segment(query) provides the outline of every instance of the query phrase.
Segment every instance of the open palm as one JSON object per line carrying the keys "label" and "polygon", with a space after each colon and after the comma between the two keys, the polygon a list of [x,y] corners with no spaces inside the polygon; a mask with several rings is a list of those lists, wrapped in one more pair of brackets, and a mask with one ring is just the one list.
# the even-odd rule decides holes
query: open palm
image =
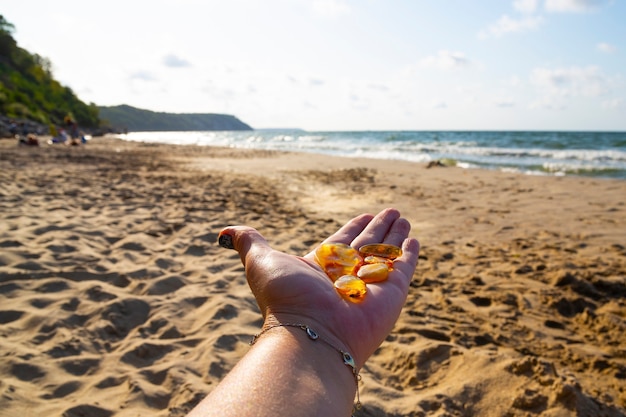
{"label": "open palm", "polygon": [[407,295],[409,284],[417,264],[419,245],[415,239],[409,239],[410,224],[394,209],[386,209],[374,216],[366,214],[353,218],[324,242],[345,243],[357,248],[368,243],[385,243],[403,247],[403,255],[395,260],[393,270],[386,281],[376,284],[368,284],[368,292],[363,301],[356,304],[341,297],[334,288],[332,283],[320,266],[315,263],[313,252],[302,257],[291,255],[272,249],[264,238],[255,229],[244,226],[229,227],[220,233],[231,236],[233,245],[240,255],[245,268],[248,282],[268,326],[276,324],[306,324],[333,344],[346,349],[353,354],[359,369],[380,344],[391,330],[398,317]]}

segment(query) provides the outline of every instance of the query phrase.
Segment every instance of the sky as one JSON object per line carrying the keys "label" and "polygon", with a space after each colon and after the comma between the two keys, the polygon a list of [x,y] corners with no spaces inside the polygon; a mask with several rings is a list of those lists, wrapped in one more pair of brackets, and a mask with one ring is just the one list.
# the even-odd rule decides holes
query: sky
{"label": "sky", "polygon": [[85,102],[105,106],[124,104],[159,112],[231,114],[255,128],[299,128],[311,131],[336,130],[577,130],[626,131],[626,0],[155,0],[95,1],[73,0],[4,0],[0,12],[15,28],[13,35],[21,47],[51,60],[53,76]]}

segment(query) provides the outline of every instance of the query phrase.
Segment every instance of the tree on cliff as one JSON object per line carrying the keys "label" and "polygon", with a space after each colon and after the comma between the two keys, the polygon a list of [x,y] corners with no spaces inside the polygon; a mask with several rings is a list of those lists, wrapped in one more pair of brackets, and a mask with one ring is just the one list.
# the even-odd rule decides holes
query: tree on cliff
{"label": "tree on cliff", "polygon": [[14,25],[7,21],[4,16],[0,14],[0,113],[10,117],[27,119],[46,124],[52,123],[61,124],[65,116],[69,114],[83,127],[98,127],[100,123],[98,107],[92,103],[88,105],[81,101],[69,87],[65,87],[53,78],[51,70],[52,65],[49,60],[36,54],[32,54],[18,46],[12,35],[15,29]]}

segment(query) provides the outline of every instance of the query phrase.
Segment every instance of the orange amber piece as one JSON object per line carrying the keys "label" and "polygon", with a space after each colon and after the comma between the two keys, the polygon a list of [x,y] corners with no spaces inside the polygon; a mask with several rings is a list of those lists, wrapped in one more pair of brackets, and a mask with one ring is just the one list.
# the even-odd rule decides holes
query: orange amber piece
{"label": "orange amber piece", "polygon": [[362,280],[356,276],[350,275],[344,275],[335,280],[334,285],[337,291],[342,295],[353,301],[361,301],[367,292],[366,283]]}
{"label": "orange amber piece", "polygon": [[357,276],[366,283],[372,283],[384,281],[387,279],[390,269],[386,263],[373,263],[371,264],[367,264],[360,267],[357,273]]}
{"label": "orange amber piece", "polygon": [[393,266],[393,260],[381,257],[375,256],[366,256],[364,259],[364,263],[367,264],[372,264],[383,263],[387,265],[391,270]]}
{"label": "orange amber piece", "polygon": [[324,243],[317,248],[315,252],[315,260],[323,269],[333,282],[343,275],[354,275],[359,267],[362,263],[362,259],[357,250],[348,245],[340,243]]}
{"label": "orange amber piece", "polygon": [[359,251],[360,255],[364,257],[373,256],[380,257],[393,260],[401,256],[402,252],[401,248],[393,245],[380,243],[378,244],[370,244],[359,247]]}
{"label": "orange amber piece", "polygon": [[366,264],[385,263],[389,261],[388,259],[383,257],[370,255],[371,256],[367,256],[363,259]]}

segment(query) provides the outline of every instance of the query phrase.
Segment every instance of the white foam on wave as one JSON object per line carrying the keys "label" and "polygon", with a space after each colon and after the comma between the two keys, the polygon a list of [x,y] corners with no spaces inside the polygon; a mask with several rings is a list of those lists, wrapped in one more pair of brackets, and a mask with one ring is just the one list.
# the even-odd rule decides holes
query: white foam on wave
{"label": "white foam on wave", "polygon": [[[454,160],[457,166],[464,168],[487,168],[544,175],[587,174],[592,175],[612,171],[617,172],[621,178],[626,171],[626,151],[620,149],[551,149],[537,147],[537,139],[527,148],[516,147],[518,142],[495,141],[505,146],[483,146],[489,140],[489,134],[483,138],[480,132],[358,132],[309,132],[293,130],[210,132],[133,132],[119,136],[125,140],[186,145],[216,146],[285,151],[308,152],[348,157],[358,157],[416,162],[422,163],[434,160]],[[528,133],[532,138],[536,139],[536,133]]]}

